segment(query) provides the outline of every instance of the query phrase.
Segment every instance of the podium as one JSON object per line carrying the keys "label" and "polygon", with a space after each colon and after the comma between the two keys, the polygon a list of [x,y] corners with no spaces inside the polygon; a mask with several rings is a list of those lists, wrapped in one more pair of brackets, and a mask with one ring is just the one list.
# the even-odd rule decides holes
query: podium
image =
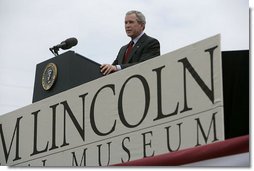
{"label": "podium", "polygon": [[[37,63],[36,70],[34,88],[33,94],[33,98],[32,103],[54,95],[80,85],[98,78],[102,76],[102,74],[100,71],[100,64],[97,63],[83,56],[78,54],[73,51],[67,51],[67,52],[38,64]],[[52,84],[50,88],[48,86],[48,90],[45,90],[43,86],[43,82],[45,78],[43,77],[50,77],[44,72],[56,72],[55,80],[51,80],[48,78],[48,82]],[[48,63],[54,65],[56,70],[52,71],[49,68],[49,71],[46,71]],[[55,73],[50,73],[53,74]],[[49,81],[54,81],[54,82]]]}

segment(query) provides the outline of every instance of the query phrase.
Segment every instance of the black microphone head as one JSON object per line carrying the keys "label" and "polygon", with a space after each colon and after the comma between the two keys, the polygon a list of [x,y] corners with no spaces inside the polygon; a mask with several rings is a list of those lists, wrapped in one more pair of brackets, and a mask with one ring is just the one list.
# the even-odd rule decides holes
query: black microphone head
{"label": "black microphone head", "polygon": [[77,45],[78,41],[77,39],[73,37],[74,38],[69,38],[62,42],[61,44],[65,44],[60,48],[64,50],[69,49],[74,46]]}

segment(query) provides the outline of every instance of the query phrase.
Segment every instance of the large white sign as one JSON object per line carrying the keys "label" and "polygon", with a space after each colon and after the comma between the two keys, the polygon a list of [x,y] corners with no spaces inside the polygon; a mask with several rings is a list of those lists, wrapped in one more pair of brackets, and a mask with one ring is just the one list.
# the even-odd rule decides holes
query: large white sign
{"label": "large white sign", "polygon": [[100,166],[111,165],[138,159],[176,151],[187,148],[224,140],[223,103],[221,54],[220,45],[220,36],[218,35],[134,66],[98,79],[27,106],[16,111],[0,116],[0,164],[12,166]]}

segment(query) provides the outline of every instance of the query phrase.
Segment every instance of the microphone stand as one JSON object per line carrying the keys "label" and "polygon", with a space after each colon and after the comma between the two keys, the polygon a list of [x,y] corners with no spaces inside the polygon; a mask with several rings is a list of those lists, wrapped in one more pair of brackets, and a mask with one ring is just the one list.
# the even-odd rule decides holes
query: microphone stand
{"label": "microphone stand", "polygon": [[59,55],[58,53],[59,49],[59,48],[55,46],[51,48],[48,49],[55,55],[55,57]]}

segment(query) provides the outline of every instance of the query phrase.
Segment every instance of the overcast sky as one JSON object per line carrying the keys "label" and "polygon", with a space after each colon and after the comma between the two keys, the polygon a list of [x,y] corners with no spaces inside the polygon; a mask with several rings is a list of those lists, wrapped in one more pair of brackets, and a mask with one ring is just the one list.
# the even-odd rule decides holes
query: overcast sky
{"label": "overcast sky", "polygon": [[[147,20],[146,28],[145,32],[149,35],[158,39],[161,44],[161,53],[164,54],[219,33],[221,34],[222,51],[231,50],[241,50],[249,49],[249,0],[88,0],[0,0],[0,115],[17,109],[23,107],[32,103],[33,89],[36,65],[37,64],[53,57],[53,54],[49,51],[49,47],[51,47],[70,37],[76,37],[79,44],[71,49],[76,52],[93,60],[99,63],[112,63],[116,56],[121,46],[128,43],[130,39],[126,35],[124,29],[124,18],[127,11],[135,9],[143,12]],[[61,54],[66,51],[60,51]]]}

